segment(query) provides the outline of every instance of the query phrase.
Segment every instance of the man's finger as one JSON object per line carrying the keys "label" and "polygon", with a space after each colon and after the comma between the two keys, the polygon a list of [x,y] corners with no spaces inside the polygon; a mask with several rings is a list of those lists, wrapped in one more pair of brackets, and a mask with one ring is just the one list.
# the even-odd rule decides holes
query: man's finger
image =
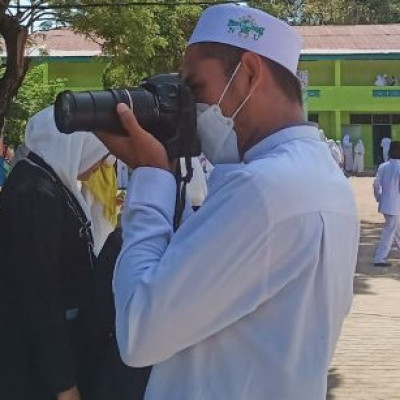
{"label": "man's finger", "polygon": [[136,161],[138,166],[151,166],[161,168],[166,170],[170,170],[166,151],[162,144],[150,133],[148,132],[140,126],[134,114],[126,104],[121,103],[117,105],[117,112],[123,126],[128,133],[131,140],[131,146],[136,152]]}
{"label": "man's finger", "polygon": [[122,124],[125,129],[128,133],[131,139],[134,146],[139,149],[144,149],[149,147],[158,146],[162,146],[160,142],[150,133],[141,127],[137,120],[135,115],[127,105],[123,103],[117,104],[117,112],[120,118]]}
{"label": "man's finger", "polygon": [[110,151],[115,156],[123,161],[128,165],[132,167],[136,167],[137,162],[134,151],[132,151],[132,147],[131,138],[124,136],[120,136],[101,131],[97,131],[96,134],[97,136],[104,144]]}
{"label": "man's finger", "polygon": [[131,136],[131,133],[135,133],[143,130],[140,126],[134,114],[128,106],[124,103],[119,103],[117,106],[117,112],[119,115],[121,122],[123,126]]}

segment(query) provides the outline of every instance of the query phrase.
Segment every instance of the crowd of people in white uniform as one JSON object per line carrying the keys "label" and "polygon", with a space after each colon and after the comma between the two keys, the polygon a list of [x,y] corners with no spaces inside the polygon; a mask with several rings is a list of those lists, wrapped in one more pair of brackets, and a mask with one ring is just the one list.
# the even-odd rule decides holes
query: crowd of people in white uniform
{"label": "crowd of people in white uniform", "polygon": [[354,147],[351,139],[349,135],[344,135],[342,142],[342,148],[344,163],[344,170],[348,173],[364,173],[364,164],[365,148],[362,139],[358,139]]}
{"label": "crowd of people in white uniform", "polygon": [[[379,165],[373,185],[374,193],[375,198],[378,204],[378,209],[385,219],[385,223],[382,232],[380,241],[375,253],[374,260],[374,266],[379,267],[390,267],[391,263],[386,260],[393,247],[394,242],[399,250],[400,248],[400,142],[393,142],[389,137],[384,137],[381,141],[380,146],[382,150],[381,154],[383,162]],[[354,147],[350,136],[346,134],[343,138],[342,143],[339,141],[336,142],[326,138],[320,129],[320,136],[322,141],[326,142],[330,150],[332,156],[345,173],[360,173],[364,172],[364,164],[365,148],[362,139],[358,139]]]}
{"label": "crowd of people in white uniform", "polygon": [[399,80],[397,76],[393,75],[383,74],[384,75],[380,74],[376,76],[375,82],[375,86],[381,87],[388,86],[398,86],[399,84]]}
{"label": "crowd of people in white uniform", "polygon": [[345,135],[342,141],[335,141],[331,139],[326,138],[322,130],[320,130],[320,134],[321,140],[327,144],[331,153],[333,158],[343,171],[347,174],[352,173],[358,174],[364,172],[364,166],[365,148],[362,139],[358,139],[354,147],[349,135]]}
{"label": "crowd of people in white uniform", "polygon": [[[393,142],[389,137],[384,137],[381,141],[380,145],[382,153],[381,154],[383,162],[379,165],[373,185],[374,193],[375,198],[378,204],[378,210],[385,217],[385,222],[382,232],[380,241],[375,253],[374,260],[374,266],[379,267],[390,267],[391,263],[386,260],[392,249],[394,242],[400,250],[400,142]],[[354,147],[350,135],[343,136],[342,143],[327,139],[321,133],[321,139],[327,143],[334,159],[346,173],[360,173],[364,172],[364,164],[365,148],[362,140],[358,139]]]}

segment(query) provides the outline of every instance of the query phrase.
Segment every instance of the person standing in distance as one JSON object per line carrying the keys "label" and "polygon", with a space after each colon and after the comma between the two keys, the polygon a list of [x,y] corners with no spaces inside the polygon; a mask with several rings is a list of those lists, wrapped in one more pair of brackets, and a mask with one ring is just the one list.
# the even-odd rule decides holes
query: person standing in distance
{"label": "person standing in distance", "polygon": [[376,201],[379,203],[379,212],[383,214],[385,219],[385,224],[382,230],[381,239],[375,254],[374,265],[378,267],[388,267],[392,265],[386,260],[391,250],[394,239],[400,248],[400,228],[399,224],[400,206],[400,142],[391,142],[389,152],[390,160],[380,165],[374,183],[374,193]]}
{"label": "person standing in distance", "polygon": [[391,144],[391,139],[387,137],[384,137],[381,141],[382,153],[383,161],[385,164],[388,160],[389,162],[389,152]]}
{"label": "person standing in distance", "polygon": [[326,146],[320,141],[317,127],[304,122],[300,85],[295,76],[302,42],[296,31],[285,23],[259,10],[235,5],[218,5],[206,9],[197,23],[184,56],[181,77],[191,88],[198,104],[198,131],[204,154],[215,166],[209,181],[209,192],[201,208],[191,216],[174,233],[173,226],[176,186],[164,146],[143,129],[127,106],[121,104],[116,108],[130,137],[122,139],[103,132],[98,135],[110,150],[135,170],[129,185],[122,221],[124,237],[114,276],[117,338],[122,359],[129,365],[139,367],[153,365],[144,400],[179,400],[250,399],[321,400],[326,398],[328,370],[344,319],[350,308],[359,237],[359,226],[353,194],[349,185]]}
{"label": "person standing in distance", "polygon": [[353,153],[353,149],[352,142],[350,137],[347,133],[343,138],[343,142],[342,146],[344,154],[344,168],[346,172],[352,172],[353,170],[353,164],[354,160]]}
{"label": "person standing in distance", "polygon": [[362,139],[358,139],[358,141],[355,147],[354,148],[354,157],[353,172],[356,173],[363,173],[364,171],[364,164],[365,148]]}

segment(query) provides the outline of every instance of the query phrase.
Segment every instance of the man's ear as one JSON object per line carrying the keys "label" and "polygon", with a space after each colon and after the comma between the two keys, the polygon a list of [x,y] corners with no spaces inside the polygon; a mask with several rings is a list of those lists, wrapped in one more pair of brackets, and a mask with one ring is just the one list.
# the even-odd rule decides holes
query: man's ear
{"label": "man's ear", "polygon": [[255,53],[249,52],[245,52],[242,56],[241,62],[243,67],[247,73],[248,81],[246,82],[249,87],[249,91],[252,92],[259,86],[260,86],[261,82],[264,78],[265,70],[265,64],[261,56]]}

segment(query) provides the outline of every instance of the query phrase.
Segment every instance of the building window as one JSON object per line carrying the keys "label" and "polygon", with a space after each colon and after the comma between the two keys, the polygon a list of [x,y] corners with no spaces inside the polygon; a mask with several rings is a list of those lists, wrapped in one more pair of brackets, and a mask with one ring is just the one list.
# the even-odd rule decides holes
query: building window
{"label": "building window", "polygon": [[400,114],[391,114],[393,115],[387,114],[350,114],[350,124],[358,124],[379,125],[383,125],[400,124]]}
{"label": "building window", "polygon": [[352,114],[354,115],[350,115],[350,124],[369,124],[369,126],[372,122],[372,115],[370,114]]}
{"label": "building window", "polygon": [[317,114],[309,114],[308,117],[308,121],[311,122],[318,124],[319,122],[319,115]]}
{"label": "building window", "polygon": [[390,125],[391,123],[391,115],[387,114],[374,114],[372,117],[372,124],[375,125]]}

